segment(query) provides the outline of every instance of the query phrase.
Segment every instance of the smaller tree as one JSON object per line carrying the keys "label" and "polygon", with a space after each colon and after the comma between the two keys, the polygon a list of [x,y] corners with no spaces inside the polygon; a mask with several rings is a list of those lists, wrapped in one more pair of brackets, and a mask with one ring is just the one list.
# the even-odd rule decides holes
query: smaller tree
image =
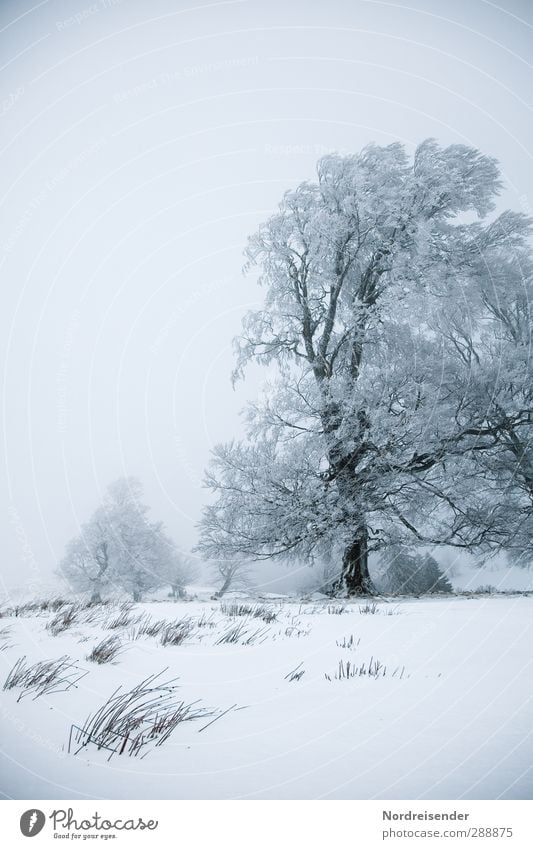
{"label": "smaller tree", "polygon": [[91,602],[96,603],[102,601],[102,593],[109,589],[112,582],[112,571],[110,567],[110,541],[108,536],[104,510],[100,507],[94,514],[90,522],[82,525],[80,535],[72,539],[67,545],[65,555],[59,566],[59,572],[76,591],[83,592],[91,592]]}
{"label": "smaller tree", "polygon": [[170,561],[167,574],[167,579],[170,585],[171,591],[170,595],[175,599],[181,599],[186,597],[186,587],[194,581],[198,575],[198,570],[196,565],[192,558],[176,553],[175,557]]}
{"label": "smaller tree", "polygon": [[446,593],[453,592],[453,588],[450,582],[439,566],[437,562],[431,555],[414,552],[409,549],[399,546],[394,546],[382,560],[384,570],[381,583],[385,592],[402,595],[418,595],[428,593]]}
{"label": "smaller tree", "polygon": [[103,505],[96,510],[89,522],[82,526],[81,533],[68,544],[65,555],[58,569],[76,591],[90,591],[92,600],[99,601],[103,591],[111,587],[121,589],[131,594],[134,601],[140,601],[144,593],[164,585],[177,556],[175,545],[165,532],[161,523],[150,522],[148,518],[148,507],[141,502],[142,486],[136,478],[124,478],[113,483],[107,490]]}
{"label": "smaller tree", "polygon": [[235,560],[218,560],[213,564],[215,577],[223,580],[220,588],[215,594],[215,598],[220,598],[233,586],[239,586],[243,587],[247,586],[247,564],[241,560],[233,559]]}

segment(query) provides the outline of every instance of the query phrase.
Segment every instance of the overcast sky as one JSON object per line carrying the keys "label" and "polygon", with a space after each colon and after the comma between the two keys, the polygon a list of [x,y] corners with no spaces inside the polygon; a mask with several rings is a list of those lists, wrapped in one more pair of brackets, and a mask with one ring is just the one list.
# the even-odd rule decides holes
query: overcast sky
{"label": "overcast sky", "polygon": [[207,3],[190,0],[49,0],[36,2],[0,2],[1,85],[0,252],[2,296],[0,343],[2,372],[2,578],[5,589],[49,577],[66,543],[99,502],[108,482],[126,473],[141,477],[154,518],[162,518],[176,541],[187,550],[196,540],[195,526],[206,494],[200,483],[213,444],[240,434],[239,408],[259,391],[259,375],[231,390],[232,341],[245,311],[260,302],[261,290],[240,272],[246,236],[274,209],[284,190],[313,175],[317,157],[328,151],[355,152],[369,142],[403,141],[410,150],[425,137],[474,145],[499,158],[507,187],[502,203],[529,212],[533,206],[531,122],[533,4],[516,0],[411,0],[407,3],[352,0],[233,0]]}

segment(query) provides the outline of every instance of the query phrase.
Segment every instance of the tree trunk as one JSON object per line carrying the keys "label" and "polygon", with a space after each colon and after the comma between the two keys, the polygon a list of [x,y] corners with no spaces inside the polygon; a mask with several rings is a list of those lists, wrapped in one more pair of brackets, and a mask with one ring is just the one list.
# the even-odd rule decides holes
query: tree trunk
{"label": "tree trunk", "polygon": [[356,537],[345,549],[343,555],[342,570],[337,591],[344,593],[348,596],[365,595],[372,595],[376,592],[371,580],[368,567],[368,547],[366,530],[361,530]]}
{"label": "tree trunk", "polygon": [[[354,422],[354,444],[349,452],[343,438],[339,437],[339,430],[342,424],[342,410],[337,402],[328,401],[324,408],[322,419],[328,450],[328,457],[330,468],[328,480],[335,481],[339,493],[341,505],[345,508],[347,525],[356,528],[353,539],[344,549],[341,575],[335,589],[337,593],[349,596],[362,595],[373,595],[375,591],[368,569],[368,534],[364,517],[364,509],[356,509],[364,500],[364,479],[359,478],[358,465],[368,448],[366,439],[369,428],[369,421],[364,408],[357,412],[357,429]],[[354,381],[357,376],[361,358],[361,351],[355,347],[352,353],[352,364]]]}
{"label": "tree trunk", "polygon": [[133,601],[136,602],[140,602],[142,598],[142,593],[140,589],[134,589],[132,593]]}
{"label": "tree trunk", "polygon": [[229,589],[233,580],[233,576],[232,575],[226,576],[225,580],[221,588],[215,594],[214,598],[221,598]]}

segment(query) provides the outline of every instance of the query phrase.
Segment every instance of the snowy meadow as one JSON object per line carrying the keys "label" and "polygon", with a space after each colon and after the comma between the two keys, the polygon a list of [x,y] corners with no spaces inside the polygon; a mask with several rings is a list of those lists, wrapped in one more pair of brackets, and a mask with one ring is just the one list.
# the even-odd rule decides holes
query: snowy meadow
{"label": "snowy meadow", "polygon": [[218,601],[200,590],[192,600],[88,603],[55,599],[2,608],[0,620],[2,683],[3,797],[8,798],[344,799],[399,798],[530,798],[532,786],[533,743],[530,724],[532,597],[526,594],[486,595],[469,593],[421,598],[329,599],[317,593],[301,600],[272,595],[259,598],[236,592]]}

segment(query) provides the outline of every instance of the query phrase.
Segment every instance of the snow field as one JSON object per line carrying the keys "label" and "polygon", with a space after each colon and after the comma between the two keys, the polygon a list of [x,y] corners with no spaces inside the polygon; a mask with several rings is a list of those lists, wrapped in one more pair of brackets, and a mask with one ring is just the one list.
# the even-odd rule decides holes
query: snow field
{"label": "snow field", "polygon": [[[1,686],[18,659],[25,656],[27,665],[67,657],[86,673],[73,687],[35,697],[16,687],[2,691],[0,714],[2,765],[1,793],[7,798],[174,798],[178,799],[437,798],[530,798],[533,789],[532,660],[533,598],[519,595],[507,597],[380,600],[376,603],[306,600],[228,598],[221,601],[155,602],[123,607],[108,605],[79,609],[68,628],[57,631],[58,611],[20,610],[18,616],[4,609],[0,621]],[[144,757],[112,754],[90,743],[76,754],[67,752],[72,723],[80,727],[120,686],[123,693],[158,672],[160,684],[177,677],[176,698],[210,712],[206,718],[178,723],[164,744],[143,749]],[[117,637],[121,650],[107,663],[86,659],[97,643]]]}

